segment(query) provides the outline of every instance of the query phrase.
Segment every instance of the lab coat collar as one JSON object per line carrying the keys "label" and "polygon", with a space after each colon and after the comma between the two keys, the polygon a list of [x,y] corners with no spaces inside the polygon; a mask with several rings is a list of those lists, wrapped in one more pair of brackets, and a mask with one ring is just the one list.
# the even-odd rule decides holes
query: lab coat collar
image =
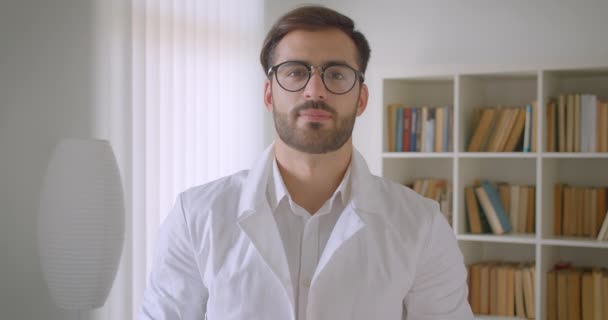
{"label": "lab coat collar", "polygon": [[[280,280],[293,307],[295,305],[294,292],[287,260],[279,231],[266,196],[268,179],[272,176],[272,162],[274,158],[273,144],[265,150],[260,158],[249,172],[244,182],[239,202],[238,223],[272,271]],[[336,251],[355,234],[365,226],[362,216],[380,209],[381,204],[376,193],[380,191],[375,185],[376,180],[371,174],[363,158],[354,148],[351,163],[351,196],[332,231],[321,257],[313,278],[313,284],[318,275],[327,265]]]}
{"label": "lab coat collar", "polygon": [[[274,143],[265,150],[249,172],[243,186],[242,192],[239,201],[239,217],[248,212],[269,206],[267,200],[266,193],[268,180],[272,175],[272,166],[274,159]],[[377,181],[371,173],[362,155],[354,148],[351,163],[350,200],[348,205],[352,204],[357,211],[362,211],[368,213],[379,212],[382,205],[377,194],[379,189],[376,185]]]}

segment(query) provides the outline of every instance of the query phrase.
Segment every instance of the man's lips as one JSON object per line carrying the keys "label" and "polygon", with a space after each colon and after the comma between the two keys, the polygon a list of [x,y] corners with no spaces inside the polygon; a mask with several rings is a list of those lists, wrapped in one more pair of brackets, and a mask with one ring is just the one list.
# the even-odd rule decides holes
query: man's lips
{"label": "man's lips", "polygon": [[317,121],[322,120],[326,120],[331,119],[332,115],[332,114],[326,111],[314,109],[308,109],[300,112],[299,111],[299,116],[309,120],[315,120]]}

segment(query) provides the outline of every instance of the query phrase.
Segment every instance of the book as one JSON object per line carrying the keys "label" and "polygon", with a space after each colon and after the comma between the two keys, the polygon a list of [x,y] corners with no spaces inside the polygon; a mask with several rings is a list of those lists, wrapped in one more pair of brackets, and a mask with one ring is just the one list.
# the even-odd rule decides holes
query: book
{"label": "book", "polygon": [[533,186],[529,186],[527,187],[528,193],[528,201],[527,214],[526,227],[525,232],[528,233],[534,233],[535,231],[535,198],[536,200],[535,193],[535,187]]}
{"label": "book", "polygon": [[426,121],[424,125],[425,134],[424,132],[424,140],[423,144],[425,148],[424,152],[434,152],[435,128],[435,108],[428,108]]}
{"label": "book", "polygon": [[519,216],[518,220],[519,224],[516,228],[516,232],[521,233],[526,233],[526,227],[528,219],[527,217],[528,213],[528,204],[529,198],[528,200],[529,194],[527,186],[520,186],[519,205]]}
{"label": "book", "polygon": [[528,104],[525,109],[526,113],[525,118],[524,142],[523,148],[523,152],[531,152],[531,141],[532,127],[531,129],[532,121],[532,105]]}
{"label": "book", "polygon": [[388,152],[392,152],[396,151],[396,138],[397,126],[396,128],[397,120],[397,109],[401,106],[398,104],[389,104],[387,112],[388,116]]}
{"label": "book", "polygon": [[481,267],[481,286],[480,284],[481,290],[480,307],[481,309],[480,314],[490,314],[490,264],[482,264]]}
{"label": "book", "polygon": [[417,140],[418,132],[417,134],[418,129],[419,109],[415,108],[412,108],[411,117],[411,122],[410,147],[410,151],[414,152],[419,151],[418,147],[417,146]]}
{"label": "book", "polygon": [[491,184],[486,181],[482,181],[481,186],[476,188],[475,187],[476,194],[485,215],[488,220],[494,234],[503,234],[511,231],[511,226],[502,206],[497,192]]}
{"label": "book", "polygon": [[607,198],[608,189],[604,188],[597,188],[597,195],[596,218],[596,224],[595,237],[599,234],[602,224],[607,214],[608,208],[608,196]]}
{"label": "book", "polygon": [[442,152],[443,150],[444,136],[443,131],[444,129],[445,115],[443,106],[435,109],[435,116],[434,139],[434,149],[433,147],[434,152]]}
{"label": "book", "polygon": [[507,277],[506,284],[507,285],[506,292],[506,311],[505,315],[509,317],[515,317],[515,267],[512,265],[506,265],[506,279]]}
{"label": "book", "polygon": [[510,185],[510,196],[509,217],[513,228],[513,232],[520,233],[518,226],[519,210],[519,206],[520,186],[516,185]]}
{"label": "book", "polygon": [[515,272],[515,307],[516,311],[515,313],[517,317],[522,318],[526,317],[524,301],[524,297],[523,276],[522,268],[518,268]]}
{"label": "book", "polygon": [[482,228],[480,219],[480,215],[478,203],[474,192],[473,187],[465,187],[465,202],[467,213],[468,220],[469,224],[469,232],[475,234],[482,234]]}
{"label": "book", "polygon": [[534,266],[524,268],[522,273],[523,277],[524,301],[527,318],[531,319],[536,317],[535,313],[534,280]]}
{"label": "book", "polygon": [[592,302],[593,310],[593,319],[605,319],[608,317],[608,313],[604,314],[603,306],[602,295],[608,295],[608,291],[602,289],[603,284],[602,282],[603,277],[603,273],[600,269],[594,268],[591,273],[592,281],[592,290],[593,288],[592,294],[593,304]]}
{"label": "book", "polygon": [[600,241],[604,240],[608,240],[608,211],[606,214],[605,212],[605,217],[598,234],[596,239]]}
{"label": "book", "polygon": [[565,269],[557,270],[557,304],[558,306],[557,310],[558,320],[569,320],[568,287],[568,274],[569,270]]}
{"label": "book", "polygon": [[451,142],[452,130],[453,117],[451,109],[449,106],[444,106],[443,108],[444,110],[443,114],[444,112],[443,131],[442,129],[443,135],[443,142],[442,149],[441,151],[445,152],[449,152],[451,149]]}
{"label": "book", "polygon": [[470,152],[480,152],[484,146],[484,143],[490,133],[490,129],[493,123],[496,112],[496,110],[492,108],[483,108],[482,111],[481,117],[477,126],[471,138],[467,151]]}
{"label": "book", "polygon": [[557,308],[558,304],[557,297],[557,275],[555,270],[551,270],[547,273],[546,280],[546,296],[547,316],[547,320],[557,320]]}
{"label": "book", "polygon": [[581,280],[581,296],[582,304],[581,309],[582,315],[581,320],[593,320],[594,318],[593,314],[594,310],[594,297],[593,278],[591,272],[583,272]]}
{"label": "book", "polygon": [[402,122],[403,116],[403,110],[405,110],[401,107],[397,109],[397,123],[396,127],[397,127],[395,134],[396,134],[396,151],[398,152],[402,152],[403,150],[403,133],[402,135],[403,129],[403,120]]}
{"label": "book", "polygon": [[411,151],[411,138],[410,140],[411,132],[411,119],[412,109],[410,108],[405,108],[403,112],[403,129],[402,136],[403,150],[401,151],[407,152]]}
{"label": "book", "polygon": [[574,99],[574,95],[568,93],[567,97],[566,110],[566,127],[567,131],[566,142],[566,152],[574,152],[574,123],[575,115],[574,117],[575,110]]}
{"label": "book", "polygon": [[498,152],[499,140],[501,135],[505,130],[508,120],[508,109],[504,108],[497,108],[496,124],[490,131],[489,139],[486,148],[482,151],[494,152]]}
{"label": "book", "polygon": [[556,136],[556,130],[555,123],[556,125],[556,120],[555,116],[556,108],[555,102],[552,101],[547,104],[546,113],[547,132],[547,136],[546,143],[547,143],[546,150],[548,152],[555,152],[556,150],[555,146]]}
{"label": "book", "polygon": [[558,123],[557,129],[558,137],[557,141],[558,149],[557,151],[562,152],[567,152],[566,143],[567,130],[566,127],[566,98],[563,94],[558,97],[558,103],[557,125]]}
{"label": "book", "polygon": [[581,271],[577,269],[571,269],[568,274],[567,290],[569,312],[568,313],[569,317],[568,318],[573,320],[580,319],[581,311],[581,282]]}
{"label": "book", "polygon": [[471,297],[470,298],[470,302],[471,308],[474,314],[481,314],[481,264],[473,264],[471,267],[470,277],[471,277],[470,293]]}
{"label": "book", "polygon": [[562,201],[563,189],[562,191],[563,185],[559,183],[554,185],[554,199],[553,232],[555,236],[562,236],[562,215],[563,217],[562,209],[563,199]]}
{"label": "book", "polygon": [[510,214],[510,186],[506,183],[499,183],[498,186],[498,190],[501,202],[505,211],[505,212],[509,218]]}
{"label": "book", "polygon": [[574,96],[574,126],[573,130],[574,134],[573,141],[573,152],[581,152],[581,135],[580,137],[581,129],[581,98],[579,93]]}
{"label": "book", "polygon": [[532,107],[532,114],[531,135],[531,152],[537,152],[538,135],[537,132],[538,117],[538,113],[537,108],[538,110],[537,102],[533,100]]}
{"label": "book", "polygon": [[[525,120],[526,114],[525,109],[521,108],[516,108],[516,118],[512,129],[509,135],[506,143],[504,149],[505,152],[512,152],[516,150],[517,146],[522,139],[525,125]],[[517,150],[518,151],[522,150]]]}

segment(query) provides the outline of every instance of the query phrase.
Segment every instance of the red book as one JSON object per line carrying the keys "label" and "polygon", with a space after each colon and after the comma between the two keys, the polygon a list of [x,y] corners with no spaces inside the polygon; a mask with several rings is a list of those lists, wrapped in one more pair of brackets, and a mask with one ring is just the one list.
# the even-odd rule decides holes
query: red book
{"label": "red book", "polygon": [[402,138],[403,143],[403,147],[402,151],[407,152],[412,151],[411,148],[410,140],[411,132],[411,119],[412,109],[410,108],[404,108],[403,113],[403,140]]}

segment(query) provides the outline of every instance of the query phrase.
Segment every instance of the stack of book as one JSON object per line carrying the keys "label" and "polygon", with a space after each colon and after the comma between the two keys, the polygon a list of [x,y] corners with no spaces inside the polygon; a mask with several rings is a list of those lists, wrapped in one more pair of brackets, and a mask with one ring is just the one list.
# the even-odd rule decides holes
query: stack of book
{"label": "stack of book", "polygon": [[453,112],[451,106],[433,107],[409,107],[399,104],[390,104],[388,107],[388,152],[447,152],[453,150],[453,140],[451,132],[453,131]]}
{"label": "stack of book", "polygon": [[536,152],[536,102],[522,107],[479,108],[474,110],[473,115],[472,123],[475,128],[471,136],[467,151],[472,152]]}
{"label": "stack of book", "polygon": [[487,181],[483,181],[479,184],[477,183],[473,186],[465,187],[465,202],[469,228],[469,232],[475,234],[494,233],[492,234],[517,233],[535,233],[535,187],[524,185],[512,185],[505,183],[491,183]]}
{"label": "stack of book", "polygon": [[588,187],[572,186],[558,182],[554,187],[554,236],[569,236],[593,238],[599,240],[608,240],[608,187]]}
{"label": "stack of book", "polygon": [[608,152],[608,103],[600,101],[595,95],[581,94],[570,94],[566,95],[559,95],[557,99],[550,101],[547,105],[546,112],[547,152]]}
{"label": "stack of book", "polygon": [[526,318],[530,319],[535,318],[535,268],[533,263],[523,264],[513,263],[483,262],[473,264],[468,266],[469,274],[468,282],[470,291],[469,300],[472,311],[477,315],[492,315],[510,317]]}
{"label": "stack of book", "polygon": [[562,263],[557,265],[547,273],[546,293],[547,291],[547,320],[566,320],[571,319],[594,320],[599,320],[608,319],[608,272],[606,269],[594,268],[572,268],[569,263]]}
{"label": "stack of book", "polygon": [[441,211],[451,225],[452,221],[452,185],[443,179],[418,179],[406,185],[422,196],[435,200],[439,203]]}

